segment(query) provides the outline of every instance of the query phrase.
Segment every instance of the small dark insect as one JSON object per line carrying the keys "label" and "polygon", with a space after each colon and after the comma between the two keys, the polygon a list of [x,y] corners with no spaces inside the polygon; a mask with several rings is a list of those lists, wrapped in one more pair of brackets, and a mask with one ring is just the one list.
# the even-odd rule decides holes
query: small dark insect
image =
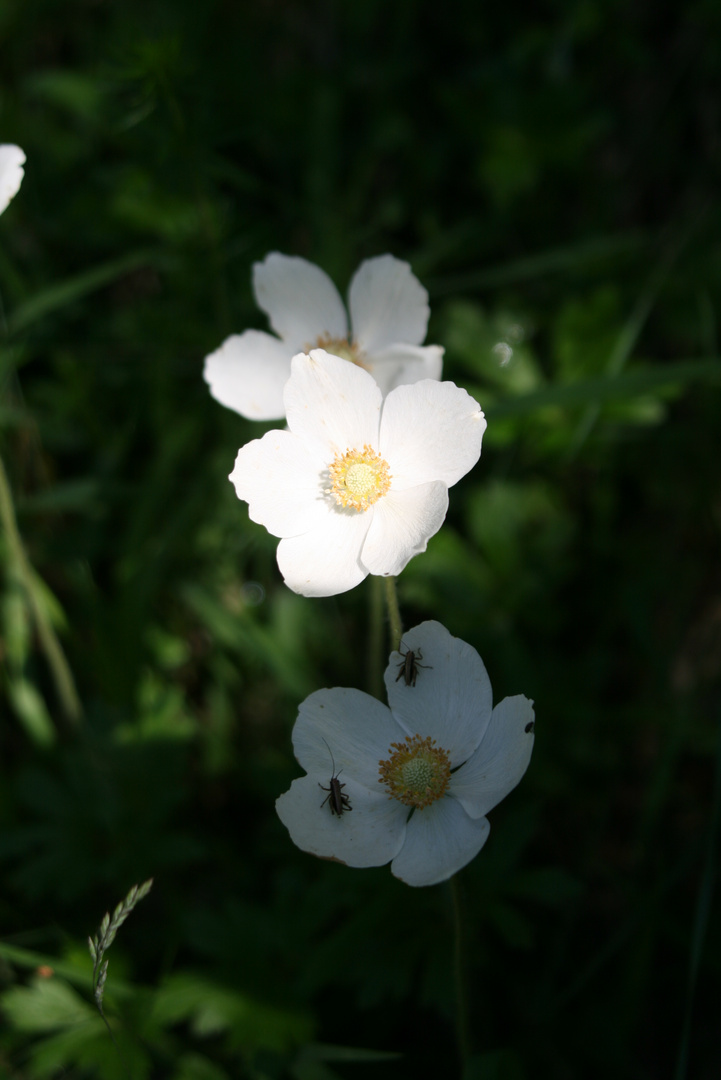
{"label": "small dark insect", "polygon": [[399,672],[395,681],[398,682],[403,676],[406,686],[415,686],[419,668],[430,668],[433,666],[420,663],[417,661],[423,659],[420,648],[416,651],[409,649],[404,653],[400,652],[403,659],[398,666]]}
{"label": "small dark insect", "polygon": [[525,733],[530,733],[534,732],[535,728],[535,721],[531,721],[525,725]]}
{"label": "small dark insect", "polygon": [[320,789],[329,793],[320,805],[322,809],[329,801],[331,813],[336,816],[341,817],[345,811],[352,811],[348,795],[343,793],[344,784],[340,782],[338,778],[340,773],[335,774],[335,766],[332,752],[326,741],[331,756],[332,762],[333,774],[329,781],[329,786],[325,787],[319,783]]}

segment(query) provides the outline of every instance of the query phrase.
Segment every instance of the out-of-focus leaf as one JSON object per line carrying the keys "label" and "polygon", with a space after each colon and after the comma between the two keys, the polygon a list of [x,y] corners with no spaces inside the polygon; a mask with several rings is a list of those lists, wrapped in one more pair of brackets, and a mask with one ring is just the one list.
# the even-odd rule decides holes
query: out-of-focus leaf
{"label": "out-of-focus leaf", "polygon": [[[535,356],[528,342],[530,327],[522,317],[509,311],[502,311],[489,315],[479,304],[468,301],[454,301],[445,306],[442,317],[442,336],[446,346],[449,361],[461,362],[472,378],[482,378],[490,383],[494,393],[527,394],[542,386],[545,381]],[[483,404],[488,396],[488,390],[480,392],[479,401]]]}
{"label": "out-of-focus leaf", "polygon": [[306,696],[313,688],[307,668],[299,656],[280,648],[274,634],[254,620],[251,615],[242,611],[232,613],[221,605],[214,596],[197,585],[188,583],[183,588],[183,597],[190,607],[200,617],[217,640],[227,647],[261,662],[277,677],[280,684],[290,693],[300,697]]}
{"label": "out-of-focus leaf", "polygon": [[229,1074],[208,1058],[197,1053],[186,1053],[179,1057],[176,1065],[176,1069],[171,1080],[230,1080]]}
{"label": "out-of-focus leaf", "polygon": [[57,1028],[82,1023],[103,1024],[94,1007],[78,995],[69,984],[56,975],[46,977],[36,976],[28,986],[11,988],[2,997],[2,1008],[11,1023],[17,1030],[37,1033],[51,1031]]}
{"label": "out-of-focus leaf", "polygon": [[13,708],[24,727],[29,738],[38,746],[49,747],[57,741],[57,733],[49,714],[43,698],[33,684],[23,678],[17,678],[9,677],[8,682],[8,695]]}
{"label": "out-of-focus leaf", "polygon": [[84,121],[92,122],[98,120],[102,107],[104,98],[102,85],[92,74],[63,69],[48,69],[31,74],[27,81],[27,89],[30,94]]}
{"label": "out-of-focus leaf", "polygon": [[119,1025],[112,1025],[115,1044],[96,1013],[96,1020],[69,1027],[33,1044],[29,1051],[28,1074],[34,1080],[53,1080],[60,1075],[73,1075],[76,1067],[81,1074],[91,1076],[100,1080],[128,1080],[129,1075],[135,1080],[145,1080],[149,1076],[151,1064],[149,1056],[141,1043],[123,1030]]}
{"label": "out-of-focus leaf", "polygon": [[286,1010],[256,1001],[250,996],[234,989],[214,983],[202,976],[187,971],[169,977],[156,993],[153,1009],[153,1019],[163,1026],[187,1022],[199,1037],[227,1035],[232,1045],[247,1051],[262,1047],[282,1051],[307,1040],[312,1032],[310,1019],[299,1011]]}
{"label": "out-of-focus leaf", "polygon": [[[92,989],[92,963],[89,958],[86,945],[71,948],[66,956],[58,958],[48,953],[38,952],[0,941],[0,958],[23,969],[49,969],[66,981],[89,991]],[[112,996],[131,996],[138,991],[129,983],[113,978]]]}

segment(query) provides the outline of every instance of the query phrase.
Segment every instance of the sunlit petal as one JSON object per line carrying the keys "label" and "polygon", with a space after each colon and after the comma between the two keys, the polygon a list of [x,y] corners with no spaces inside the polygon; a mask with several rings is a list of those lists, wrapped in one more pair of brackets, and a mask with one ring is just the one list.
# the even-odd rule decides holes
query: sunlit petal
{"label": "sunlit petal", "polygon": [[390,345],[399,344],[420,345],[425,338],[429,314],[428,293],[413,274],[408,264],[387,254],[367,260],[361,264],[351,283],[349,291],[349,304],[354,339],[366,353],[374,353]]}
{"label": "sunlit petal", "polygon": [[253,265],[253,288],[259,306],[269,317],[271,326],[287,345],[291,353],[308,350],[316,345],[320,337],[345,338],[348,333],[347,320],[343,302],[334,284],[323,270],[303,258],[272,252],[264,260]]}
{"label": "sunlit petal", "polygon": [[24,165],[26,158],[24,153],[18,146],[11,144],[0,144],[0,214],[4,211],[19,189],[24,175]]}
{"label": "sunlit petal", "polygon": [[250,419],[258,420],[281,419],[285,416],[283,389],[290,375],[290,354],[287,346],[278,339],[264,332],[249,330],[240,335],[232,335],[224,341],[220,348],[205,358],[204,379],[209,385],[212,396],[223,405]]}

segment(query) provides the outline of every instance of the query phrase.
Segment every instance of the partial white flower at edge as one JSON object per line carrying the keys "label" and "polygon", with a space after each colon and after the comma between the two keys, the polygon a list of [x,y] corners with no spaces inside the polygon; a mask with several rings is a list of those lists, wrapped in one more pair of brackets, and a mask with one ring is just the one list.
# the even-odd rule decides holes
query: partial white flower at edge
{"label": "partial white flower at edge", "polygon": [[428,293],[414,276],[408,264],[387,254],[363,262],[353,277],[349,291],[350,328],[345,306],[333,282],[320,268],[302,258],[272,252],[253,266],[253,287],[257,303],[267,315],[278,337],[252,329],[230,337],[205,360],[204,377],[216,401],[255,421],[284,418],[283,387],[290,374],[290,360],[295,354],[321,348],[368,370],[386,395],[394,387],[428,378],[440,379],[444,349],[438,346],[423,346],[429,316]]}
{"label": "partial white flower at edge", "polygon": [[[354,867],[372,867],[390,862],[393,874],[411,886],[427,886],[446,880],[476,856],[489,836],[490,826],[485,815],[519,783],[529,764],[535,736],[534,703],[522,695],[506,698],[493,708],[491,684],[481,658],[471,646],[453,636],[438,622],[428,621],[405,633],[402,646],[420,656],[415,685],[403,678],[403,654],[392,652],[385,676],[389,707],[357,689],[334,688],[316,691],[301,704],[293,733],[294,754],[307,775],[295,780],[276,803],[277,812],[295,844],[304,851]],[[336,801],[329,790],[331,778],[337,778]]]}
{"label": "partial white flower at edge", "polygon": [[0,144],[0,214],[4,211],[19,189],[23,178],[24,172],[23,166],[26,159],[24,152],[17,146],[12,144]]}
{"label": "partial white flower at edge", "polygon": [[240,448],[230,477],[239,498],[249,503],[249,517],[280,539],[276,559],[287,586],[305,596],[329,596],[348,591],[370,574],[384,576],[397,575],[441,527],[448,508],[448,489],[478,462],[486,420],[476,401],[454,383],[429,380],[394,388],[385,399],[373,377],[360,368],[322,350],[296,356],[283,394],[289,430],[274,430]]}

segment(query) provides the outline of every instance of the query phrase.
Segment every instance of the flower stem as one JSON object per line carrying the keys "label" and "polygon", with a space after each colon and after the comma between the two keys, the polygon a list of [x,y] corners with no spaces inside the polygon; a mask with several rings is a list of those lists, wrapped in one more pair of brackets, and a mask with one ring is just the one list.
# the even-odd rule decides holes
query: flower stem
{"label": "flower stem", "polygon": [[379,576],[369,576],[370,587],[369,598],[368,661],[367,679],[368,692],[380,700],[383,700],[383,673],[385,661],[384,636],[383,629],[384,617],[382,583]]}
{"label": "flower stem", "polygon": [[463,926],[463,911],[461,890],[458,875],[451,876],[450,882],[453,912],[454,935],[453,952],[453,966],[456,1001],[456,1036],[462,1073],[471,1054],[471,1044],[468,1011],[468,1002],[464,958],[465,952]]}
{"label": "flower stem", "polygon": [[389,621],[390,643],[391,650],[396,650],[400,647],[402,635],[402,625],[396,587],[396,579],[392,576],[384,578]]}

